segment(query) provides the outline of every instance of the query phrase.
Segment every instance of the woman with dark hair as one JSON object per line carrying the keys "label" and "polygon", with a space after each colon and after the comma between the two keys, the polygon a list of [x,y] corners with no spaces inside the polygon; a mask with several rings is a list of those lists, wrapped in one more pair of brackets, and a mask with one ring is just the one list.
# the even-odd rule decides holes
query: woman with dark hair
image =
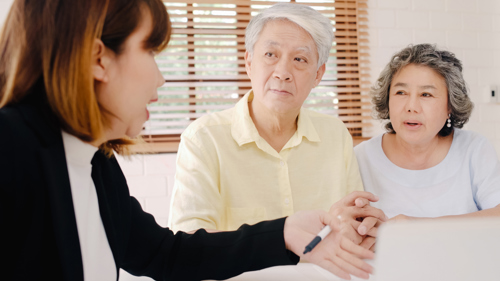
{"label": "woman with dark hair", "polygon": [[380,196],[380,202],[372,203],[394,220],[404,220],[420,218],[461,217],[500,216],[500,165],[494,148],[484,137],[474,132],[461,129],[468,120],[473,108],[462,73],[462,64],[453,53],[438,49],[430,44],[422,44],[407,47],[395,54],[380,75],[372,91],[373,101],[378,119],[388,120],[386,126],[387,132],[357,146],[355,150],[365,190]]}
{"label": "woman with dark hair", "polygon": [[[132,144],[148,117],[147,104],[157,99],[157,90],[164,82],[153,56],[166,47],[170,36],[170,22],[163,3],[159,0],[15,0],[0,37],[0,170],[0,223],[2,227],[0,234],[2,262],[0,268],[5,280],[117,280],[119,267],[135,275],[144,275],[161,280],[224,279],[244,272],[271,266],[297,263],[300,256],[348,279],[349,273],[366,279],[372,268],[361,259],[373,257],[372,253],[355,244],[340,233],[341,227],[337,218],[324,211],[310,211],[298,213],[289,217],[242,227],[234,232],[209,233],[201,229],[192,235],[180,232],[174,235],[169,229],[158,226],[153,217],[142,210],[137,200],[129,195],[127,184],[113,153],[126,154],[128,145]],[[330,225],[333,230],[310,254],[302,255],[306,245],[324,225]],[[356,195],[374,201],[373,195],[361,192]],[[355,208],[354,195],[348,202]]]}

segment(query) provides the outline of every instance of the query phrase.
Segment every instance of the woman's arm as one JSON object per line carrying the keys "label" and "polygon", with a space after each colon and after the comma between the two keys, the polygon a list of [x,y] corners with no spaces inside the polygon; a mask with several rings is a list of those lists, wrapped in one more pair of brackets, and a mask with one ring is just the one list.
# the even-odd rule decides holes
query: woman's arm
{"label": "woman's arm", "polygon": [[[125,254],[121,264],[124,269],[136,275],[146,275],[156,279],[185,280],[226,279],[246,271],[257,270],[271,266],[296,264],[300,256],[309,261],[316,264],[345,279],[350,279],[349,273],[365,279],[373,268],[361,259],[373,258],[373,253],[357,245],[340,234],[340,222],[332,215],[323,211],[303,211],[286,218],[262,222],[255,225],[243,225],[236,231],[224,231],[216,233],[208,233],[202,228],[191,235],[181,231],[175,234],[168,230],[158,226],[151,215],[143,212],[139,203],[134,198],[130,198],[130,209],[126,212],[131,215],[131,227]],[[303,254],[305,247],[325,225],[330,225],[332,232],[309,253]]]}
{"label": "woman's arm", "polygon": [[389,220],[390,222],[401,221],[419,220],[442,219],[451,219],[470,218],[493,217],[500,217],[500,204],[490,209],[488,209],[474,212],[466,214],[456,215],[451,215],[432,218],[423,218],[407,216],[402,214],[398,215],[394,217]]}

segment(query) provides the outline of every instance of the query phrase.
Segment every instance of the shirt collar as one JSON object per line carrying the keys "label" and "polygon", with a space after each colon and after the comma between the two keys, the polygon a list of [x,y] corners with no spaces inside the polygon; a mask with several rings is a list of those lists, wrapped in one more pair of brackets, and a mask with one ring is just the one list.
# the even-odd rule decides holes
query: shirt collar
{"label": "shirt collar", "polygon": [[[253,142],[259,143],[262,139],[259,134],[250,116],[249,111],[248,103],[253,100],[253,91],[251,90],[245,94],[235,106],[231,128],[231,132],[232,136],[239,146]],[[298,118],[297,127],[297,132],[292,137],[292,138],[284,148],[291,147],[299,145],[305,136],[310,142],[320,142],[320,138],[310,117],[308,110],[301,108]]]}
{"label": "shirt collar", "polygon": [[233,121],[232,119],[231,132],[232,136],[238,144],[239,146],[243,145],[247,143],[256,142],[259,140],[260,136],[250,116],[249,111],[248,103],[253,100],[253,91],[249,90],[236,104],[234,108]]}
{"label": "shirt collar", "polygon": [[70,163],[80,165],[91,165],[91,161],[95,153],[97,152],[98,148],[88,143],[86,143],[74,136],[62,130],[63,144],[64,142],[64,148],[66,155],[67,162]]}
{"label": "shirt collar", "polygon": [[302,137],[306,137],[309,141],[314,142],[319,142],[321,141],[313,122],[311,118],[309,110],[306,109],[302,107],[299,114],[298,118],[297,127],[297,131],[299,139],[302,139]]}

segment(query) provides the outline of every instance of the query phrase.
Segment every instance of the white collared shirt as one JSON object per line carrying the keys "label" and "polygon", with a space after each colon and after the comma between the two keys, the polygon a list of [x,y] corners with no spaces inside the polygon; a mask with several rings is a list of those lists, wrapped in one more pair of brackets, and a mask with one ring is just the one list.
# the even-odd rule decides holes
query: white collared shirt
{"label": "white collared shirt", "polygon": [[98,281],[101,280],[117,280],[117,275],[115,263],[107,238],[100,214],[95,186],[91,176],[92,168],[91,161],[98,148],[82,141],[76,137],[63,131],[62,134],[71,188],[73,202],[78,232],[83,265],[84,280]]}

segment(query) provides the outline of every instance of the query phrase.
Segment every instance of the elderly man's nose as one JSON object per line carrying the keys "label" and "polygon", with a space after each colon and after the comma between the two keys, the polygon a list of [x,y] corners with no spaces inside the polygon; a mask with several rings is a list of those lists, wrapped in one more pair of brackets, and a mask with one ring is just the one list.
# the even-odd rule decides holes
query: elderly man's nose
{"label": "elderly man's nose", "polygon": [[290,64],[285,61],[281,61],[277,63],[274,72],[274,77],[278,79],[286,81],[290,81],[292,80],[292,76],[289,70],[290,66],[291,68]]}

